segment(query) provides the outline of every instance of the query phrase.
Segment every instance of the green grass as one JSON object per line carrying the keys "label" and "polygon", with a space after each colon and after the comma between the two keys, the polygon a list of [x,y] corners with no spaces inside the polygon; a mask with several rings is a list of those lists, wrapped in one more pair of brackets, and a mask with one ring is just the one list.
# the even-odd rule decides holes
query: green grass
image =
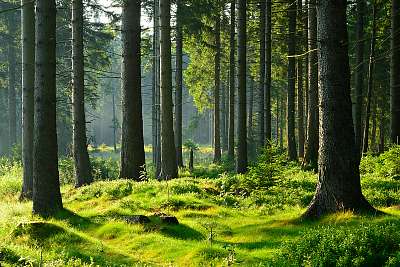
{"label": "green grass", "polygon": [[[349,212],[335,214],[316,221],[303,221],[299,219],[313,195],[317,175],[301,170],[297,165],[289,164],[284,167],[275,185],[267,188],[258,188],[244,196],[234,185],[241,178],[225,172],[222,166],[200,167],[202,173],[194,178],[185,170],[181,170],[181,174],[186,177],[166,182],[153,180],[138,183],[126,180],[98,181],[89,186],[77,189],[67,184],[62,187],[65,210],[48,220],[31,216],[31,202],[17,202],[20,185],[20,165],[12,165],[8,172],[2,172],[0,179],[0,266],[13,266],[22,264],[38,266],[41,257],[46,266],[228,266],[232,264],[236,266],[326,266],[333,259],[332,266],[380,266],[372,263],[385,263],[389,266],[396,266],[400,259],[400,237],[392,231],[400,228],[400,197],[399,191],[400,181],[372,172],[364,173],[362,184],[366,197],[377,207],[387,213],[383,216],[375,217],[357,216]],[[155,214],[160,212],[174,215],[179,219],[180,225],[164,225]],[[151,223],[143,225],[126,223],[125,217],[140,214],[149,216]],[[311,261],[307,255],[312,255],[315,259]]]}

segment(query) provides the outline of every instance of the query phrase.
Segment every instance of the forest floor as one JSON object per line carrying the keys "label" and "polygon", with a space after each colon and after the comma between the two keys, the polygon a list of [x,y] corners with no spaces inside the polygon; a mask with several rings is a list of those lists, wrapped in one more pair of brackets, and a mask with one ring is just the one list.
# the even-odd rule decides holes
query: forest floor
{"label": "forest floor", "polygon": [[[280,174],[281,179],[269,187],[257,187],[245,178],[222,171],[222,167],[210,164],[205,167],[198,166],[197,173],[191,174],[186,171],[181,171],[181,178],[166,182],[153,180],[138,183],[126,180],[98,181],[89,186],[77,189],[63,184],[62,191],[65,210],[48,220],[31,216],[31,202],[18,202],[18,192],[20,184],[20,167],[15,166],[0,175],[0,266],[115,266],[270,266],[287,265],[287,259],[293,265],[315,266],[334,262],[339,266],[398,266],[400,255],[400,236],[397,232],[400,226],[400,181],[370,170],[372,162],[379,162],[372,156],[364,161],[362,185],[365,195],[372,203],[387,214],[379,217],[358,216],[348,212],[328,216],[316,221],[302,221],[300,217],[312,197],[315,188],[316,176],[313,172],[304,171],[296,164],[288,164]],[[163,223],[158,216],[162,213],[175,216],[179,221],[179,225]],[[144,224],[127,222],[133,215],[146,215],[151,221]],[[241,189],[241,184],[251,188],[251,192]]]}

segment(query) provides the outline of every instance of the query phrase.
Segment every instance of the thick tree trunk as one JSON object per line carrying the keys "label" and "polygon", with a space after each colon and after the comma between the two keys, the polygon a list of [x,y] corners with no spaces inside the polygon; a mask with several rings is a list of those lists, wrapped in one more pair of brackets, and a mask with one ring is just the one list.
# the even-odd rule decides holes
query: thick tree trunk
{"label": "thick tree trunk", "polygon": [[318,25],[318,34],[319,38],[318,49],[321,91],[320,89],[320,142],[319,177],[315,195],[304,216],[309,217],[319,217],[329,213],[349,210],[358,213],[375,211],[363,196],[361,190],[359,168],[359,159],[357,149],[355,145],[352,117],[352,105],[350,95],[350,72],[348,52],[348,44],[346,10],[347,0],[339,0],[337,1],[318,1],[317,7]]}
{"label": "thick tree trunk", "polygon": [[363,99],[364,77],[364,48],[365,44],[364,37],[364,28],[365,6],[365,0],[357,0],[356,7],[357,5],[357,13],[356,36],[357,41],[356,46],[356,60],[355,83],[355,103],[354,122],[355,140],[356,146],[361,153],[362,149],[362,121]]}
{"label": "thick tree trunk", "polygon": [[22,0],[21,4],[22,6],[22,21],[21,25],[22,39],[22,117],[22,149],[23,171],[23,182],[21,195],[21,199],[31,199],[33,191],[33,138],[34,116],[34,104],[35,60],[35,31],[34,27],[35,23],[35,18],[34,3],[30,0]]}
{"label": "thick tree trunk", "polygon": [[238,72],[238,152],[237,158],[236,169],[237,173],[245,173],[247,170],[247,166],[248,162],[247,157],[247,141],[246,118],[246,73],[247,69],[246,54],[246,43],[247,37],[246,33],[247,5],[247,0],[238,0],[238,63],[239,67]]}
{"label": "thick tree trunk", "polygon": [[[304,125],[304,106],[303,83],[303,61],[304,61],[303,57],[299,57],[297,61],[297,103],[298,111],[297,109],[298,131],[298,139],[299,157],[304,159],[304,144],[305,140]],[[299,54],[304,54],[304,33],[303,35],[304,28],[303,23],[302,0],[298,0],[298,7],[297,5],[298,13],[298,17],[299,27],[298,32],[299,32],[298,36],[299,40],[298,44],[298,50]]]}
{"label": "thick tree trunk", "polygon": [[171,4],[170,0],[160,0],[161,22],[161,169],[160,178],[165,180],[178,177],[178,173],[175,149],[174,133],[173,128],[173,113],[172,90],[171,42],[170,10]]}
{"label": "thick tree trunk", "polygon": [[157,93],[159,85],[158,74],[159,67],[158,62],[158,55],[157,51],[159,42],[158,37],[158,10],[159,6],[157,1],[154,1],[153,6],[153,40],[152,63],[152,157],[153,165],[156,166],[157,164],[157,149],[158,145],[157,130],[158,123],[157,122]]}
{"label": "thick tree trunk", "polygon": [[315,0],[309,0],[308,17],[308,52],[309,81],[308,94],[308,102],[307,137],[305,147],[305,155],[303,164],[316,170],[318,165],[319,133],[318,129],[319,125],[318,98],[318,69],[317,46],[317,22]]}
{"label": "thick tree trunk", "polygon": [[296,76],[295,72],[296,66],[295,67],[296,61],[295,59],[296,49],[296,2],[290,1],[290,5],[288,9],[289,24],[288,43],[288,79],[287,102],[287,136],[288,156],[289,160],[293,161],[297,161],[297,154],[295,132],[295,86]]}
{"label": "thick tree trunk", "polygon": [[391,39],[391,74],[390,78],[391,88],[391,141],[396,144],[400,144],[400,1],[392,0],[392,16]]}
{"label": "thick tree trunk", "polygon": [[266,47],[265,49],[266,53],[265,58],[266,62],[265,67],[265,140],[270,143],[271,139],[271,134],[272,130],[271,121],[271,76],[272,54],[272,40],[271,36],[272,32],[272,0],[266,0],[266,31],[265,35],[266,39],[265,43]]}
{"label": "thick tree trunk", "polygon": [[8,49],[8,101],[9,123],[9,144],[11,149],[17,142],[17,137],[16,114],[16,76],[15,78],[16,72],[16,45],[15,41],[16,27],[16,23],[15,12],[11,11],[8,15],[8,31],[10,38]]}
{"label": "thick tree trunk", "polygon": [[229,63],[230,67],[229,74],[229,115],[228,138],[228,157],[233,160],[235,152],[235,142],[234,138],[235,134],[234,135],[235,129],[235,88],[236,90],[235,81],[236,76],[235,71],[235,51],[236,47],[235,36],[235,25],[236,21],[235,16],[236,9],[235,6],[236,0],[231,0],[230,15],[230,56]]}
{"label": "thick tree trunk", "polygon": [[374,68],[375,52],[376,21],[376,4],[374,4],[373,7],[373,26],[371,40],[370,54],[368,74],[368,91],[367,96],[366,111],[364,127],[363,142],[363,153],[367,153],[369,148],[369,130],[371,107],[371,102],[373,91],[373,84]]}
{"label": "thick tree trunk", "polygon": [[177,4],[176,32],[176,72],[175,77],[176,81],[175,86],[176,86],[175,93],[175,143],[176,147],[177,163],[179,167],[183,167],[182,144],[182,107],[183,109],[182,98],[183,81],[182,70],[183,48],[183,31],[181,23],[181,10],[182,6],[181,0],[177,0],[176,4]]}
{"label": "thick tree trunk", "polygon": [[157,145],[155,149],[156,153],[155,158],[156,160],[155,177],[159,177],[161,170],[161,58],[160,53],[161,55],[160,46],[161,41],[160,38],[161,31],[160,18],[160,0],[155,0],[155,15],[154,19],[155,31],[154,33],[155,37],[155,47],[156,73],[155,71],[156,78],[155,97],[156,105],[155,103],[156,115],[156,141]]}
{"label": "thick tree trunk", "polygon": [[90,184],[93,180],[91,170],[91,166],[87,149],[86,125],[86,121],[84,99],[84,65],[83,42],[83,5],[82,0],[73,0],[72,3],[72,101],[73,129],[73,154],[75,166],[75,176],[76,188],[88,184]]}
{"label": "thick tree trunk", "polygon": [[145,158],[143,134],[142,102],[141,95],[141,33],[140,20],[141,6],[139,0],[132,1],[128,0],[124,0],[122,14],[122,31],[123,53],[122,76],[122,127],[121,150],[121,163],[120,178],[132,178],[136,180],[140,180],[141,176],[145,170]]}
{"label": "thick tree trunk", "polygon": [[265,143],[265,90],[266,60],[266,0],[260,0],[260,30],[259,34],[260,50],[260,56],[259,82],[258,107],[259,107],[258,114],[258,143],[260,147],[263,147]]}
{"label": "thick tree trunk", "polygon": [[221,29],[220,31],[221,25],[220,26],[221,20],[219,11],[215,19],[216,19],[215,24],[215,47],[216,51],[215,51],[214,74],[214,130],[214,163],[219,163],[221,160],[221,155],[220,122],[220,71],[221,49]]}
{"label": "thick tree trunk", "polygon": [[63,208],[61,196],[58,167],[56,113],[56,4],[54,0],[36,0],[36,59],[35,83],[34,148],[33,157],[34,161],[33,176],[33,213],[41,215],[49,215]]}

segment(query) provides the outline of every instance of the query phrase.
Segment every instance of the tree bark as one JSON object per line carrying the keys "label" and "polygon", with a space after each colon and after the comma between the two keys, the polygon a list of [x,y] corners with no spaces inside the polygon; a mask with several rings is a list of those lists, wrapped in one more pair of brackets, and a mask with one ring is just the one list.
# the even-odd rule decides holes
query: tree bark
{"label": "tree bark", "polygon": [[221,21],[220,12],[218,11],[216,16],[215,27],[215,47],[216,51],[215,51],[214,74],[214,130],[214,163],[219,163],[221,160],[221,155],[220,122],[220,71],[221,49],[221,24],[220,26]]}
{"label": "tree bark", "polygon": [[182,70],[183,48],[183,32],[181,22],[181,10],[182,6],[181,0],[177,0],[176,5],[177,5],[176,26],[176,72],[175,77],[176,81],[175,86],[176,86],[175,95],[175,143],[176,147],[177,163],[179,167],[183,167],[182,144],[182,107],[183,109],[182,98],[183,81]]}
{"label": "tree bark", "polygon": [[75,166],[75,177],[76,187],[78,187],[89,184],[93,181],[91,166],[87,149],[86,124],[84,97],[84,92],[85,88],[84,81],[84,64],[83,41],[83,4],[82,0],[73,0],[72,3],[72,101],[73,129],[73,154]]}
{"label": "tree bark", "polygon": [[287,102],[287,136],[288,156],[289,160],[293,161],[297,161],[297,154],[295,132],[295,82],[296,78],[295,69],[296,59],[295,61],[296,47],[296,2],[290,1],[290,5],[288,9],[289,24],[288,45],[288,79]]}
{"label": "tree bark", "polygon": [[235,70],[235,52],[236,46],[235,37],[236,7],[235,9],[236,4],[236,0],[231,0],[230,15],[230,40],[229,71],[229,115],[228,138],[228,157],[233,160],[235,152],[235,142],[234,138],[235,126],[235,80],[236,75]]}
{"label": "tree bark", "polygon": [[317,1],[318,33],[319,38],[318,51],[321,90],[320,91],[320,142],[319,177],[315,195],[304,216],[309,217],[320,217],[326,214],[341,211],[352,211],[356,213],[373,212],[373,208],[363,196],[361,190],[359,168],[359,159],[357,149],[355,145],[352,117],[352,106],[350,94],[350,72],[348,52],[347,20],[346,15],[347,0],[340,0],[336,1]]}
{"label": "tree bark", "polygon": [[141,28],[140,26],[141,0],[124,0],[122,12],[122,31],[123,53],[122,76],[122,127],[121,150],[121,163],[120,178],[132,178],[136,180],[140,180],[141,176],[145,170],[145,158],[143,134],[142,102],[141,95]]}
{"label": "tree bark", "polygon": [[266,39],[265,44],[266,46],[265,51],[266,49],[265,61],[266,59],[265,70],[265,140],[270,143],[271,140],[271,134],[272,130],[271,123],[271,76],[272,54],[272,40],[271,36],[272,32],[272,0],[266,0],[266,31],[265,35]]}
{"label": "tree bark", "polygon": [[23,182],[21,195],[21,199],[31,199],[33,191],[33,138],[34,116],[34,105],[35,61],[35,31],[34,27],[35,23],[35,18],[34,3],[30,0],[21,0],[22,10],[22,21],[21,25],[22,39],[22,117],[22,149],[23,171]]}
{"label": "tree bark", "polygon": [[237,173],[245,173],[247,170],[248,159],[247,158],[247,146],[246,113],[246,73],[247,69],[246,54],[246,43],[247,38],[246,34],[247,4],[247,0],[238,0],[238,66],[239,64],[238,73],[238,144],[236,168]]}
{"label": "tree bark", "polygon": [[17,141],[16,110],[16,76],[15,78],[16,72],[16,45],[15,41],[16,25],[15,11],[10,11],[8,15],[8,33],[10,38],[8,48],[8,102],[9,122],[9,145],[11,149],[15,144],[16,146]]}
{"label": "tree bark", "polygon": [[[304,159],[304,144],[305,140],[304,125],[304,106],[303,83],[303,57],[299,57],[297,61],[297,101],[298,111],[297,115],[298,123],[298,137],[299,157]],[[297,5],[298,13],[298,20],[299,24],[298,35],[299,40],[298,44],[298,53],[303,55],[304,51],[304,37],[303,33],[304,27],[303,23],[302,0],[298,0],[298,7]]]}
{"label": "tree bark", "polygon": [[61,196],[58,167],[56,113],[56,4],[54,0],[36,0],[36,48],[35,52],[36,56],[35,85],[34,142],[33,183],[33,213],[40,215],[49,215],[54,213],[63,208]]}
{"label": "tree bark", "polygon": [[356,41],[357,39],[356,48],[356,60],[355,83],[355,112],[354,116],[355,132],[355,143],[361,153],[362,150],[362,115],[363,105],[364,71],[364,49],[365,45],[364,36],[365,5],[365,0],[357,0],[356,6],[357,8]]}
{"label": "tree bark", "polygon": [[259,105],[258,116],[258,142],[260,147],[263,147],[265,143],[265,90],[266,84],[265,86],[266,64],[266,0],[261,0],[259,9],[260,13],[260,30],[259,34],[260,50],[260,56],[259,54],[260,59],[259,80],[259,100],[258,107]]}
{"label": "tree bark", "polygon": [[400,1],[392,0],[392,16],[391,39],[391,74],[390,78],[391,94],[391,142],[395,144],[400,144]]}
{"label": "tree bark", "polygon": [[308,58],[309,73],[308,102],[307,137],[305,147],[305,155],[303,164],[316,170],[318,165],[319,133],[318,129],[319,125],[318,98],[318,69],[317,46],[317,22],[315,0],[310,0],[308,10],[308,51],[309,49]]}
{"label": "tree bark", "polygon": [[[158,71],[159,67],[158,62],[158,55],[157,51],[159,42],[158,37],[158,2],[155,0],[153,4],[153,40],[152,63],[152,157],[153,165],[156,166],[157,164],[157,149],[158,145],[157,130],[158,123],[157,122],[157,93],[159,84],[158,77]],[[157,173],[156,176],[157,178]]]}
{"label": "tree bark", "polygon": [[176,159],[173,125],[173,117],[172,86],[171,40],[170,11],[171,4],[170,0],[160,0],[161,34],[161,169],[160,178],[165,180],[175,178],[178,176],[177,162]]}

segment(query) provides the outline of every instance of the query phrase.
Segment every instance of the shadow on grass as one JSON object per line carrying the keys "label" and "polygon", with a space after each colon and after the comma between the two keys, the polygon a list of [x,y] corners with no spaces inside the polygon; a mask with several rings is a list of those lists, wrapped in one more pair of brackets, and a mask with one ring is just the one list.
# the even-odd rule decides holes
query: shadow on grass
{"label": "shadow on grass", "polygon": [[185,240],[202,240],[205,238],[202,233],[184,224],[181,224],[177,225],[162,225],[160,229],[161,234],[168,237]]}
{"label": "shadow on grass", "polygon": [[72,211],[67,209],[63,209],[53,216],[53,218],[62,221],[66,222],[70,225],[80,230],[85,230],[91,228],[98,227],[101,225],[88,218],[84,217],[83,217]]}

